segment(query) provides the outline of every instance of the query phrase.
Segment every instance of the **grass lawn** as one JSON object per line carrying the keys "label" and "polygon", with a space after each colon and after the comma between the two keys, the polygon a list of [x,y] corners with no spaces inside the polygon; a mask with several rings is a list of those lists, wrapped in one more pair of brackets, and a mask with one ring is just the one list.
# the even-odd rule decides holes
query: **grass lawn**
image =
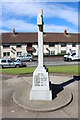
{"label": "grass lawn", "polygon": [[[60,73],[73,74],[80,74],[79,68],[80,66],[76,65],[73,65],[69,66],[50,66],[48,67],[49,73]],[[25,68],[8,68],[0,69],[0,73],[3,72],[1,73],[10,74],[30,74],[34,72],[32,71],[34,71],[36,67],[29,67]]]}
{"label": "grass lawn", "polygon": [[79,68],[79,66],[77,65],[72,65],[70,66],[59,66],[49,67],[49,72],[52,73],[50,72],[59,73],[74,74],[80,74],[79,71],[80,73]]}

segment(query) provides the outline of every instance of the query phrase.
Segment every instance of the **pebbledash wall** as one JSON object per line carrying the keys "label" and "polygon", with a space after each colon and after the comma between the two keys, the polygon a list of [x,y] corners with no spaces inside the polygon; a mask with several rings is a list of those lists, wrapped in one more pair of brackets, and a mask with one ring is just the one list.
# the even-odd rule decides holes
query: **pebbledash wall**
{"label": "pebbledash wall", "polygon": [[[2,43],[0,39],[0,58],[1,57],[10,57],[15,58],[20,55],[27,55],[25,54],[30,53],[36,56],[37,54],[38,56],[38,34],[36,33],[19,33],[15,32],[15,30],[14,28],[12,33],[2,33],[0,38],[2,37]],[[79,34],[75,33],[67,33],[66,29],[63,33],[44,33],[44,54],[47,55],[57,55],[59,53],[68,53],[70,49],[74,50],[74,51],[78,50],[78,49],[80,46]]]}

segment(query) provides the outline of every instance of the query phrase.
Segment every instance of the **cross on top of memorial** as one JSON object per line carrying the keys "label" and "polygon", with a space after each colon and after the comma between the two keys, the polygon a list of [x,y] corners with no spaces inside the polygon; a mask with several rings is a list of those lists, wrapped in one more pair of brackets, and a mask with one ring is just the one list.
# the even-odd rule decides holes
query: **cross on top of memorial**
{"label": "cross on top of memorial", "polygon": [[39,9],[37,19],[37,24],[38,26],[43,25],[43,10],[41,9]]}

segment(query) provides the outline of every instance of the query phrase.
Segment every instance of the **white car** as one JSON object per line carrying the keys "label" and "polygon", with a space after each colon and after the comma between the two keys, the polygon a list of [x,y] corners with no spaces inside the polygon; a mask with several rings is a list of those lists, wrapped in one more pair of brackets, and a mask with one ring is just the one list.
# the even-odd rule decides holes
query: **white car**
{"label": "white car", "polygon": [[80,60],[80,56],[77,55],[76,52],[71,53],[73,54],[64,55],[64,61],[71,61]]}

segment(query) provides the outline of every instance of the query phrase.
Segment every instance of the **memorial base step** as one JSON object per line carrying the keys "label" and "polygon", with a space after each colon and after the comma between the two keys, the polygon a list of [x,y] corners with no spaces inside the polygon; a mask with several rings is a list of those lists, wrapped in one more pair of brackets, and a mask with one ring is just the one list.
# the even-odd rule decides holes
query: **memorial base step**
{"label": "memorial base step", "polygon": [[30,100],[52,100],[52,91],[38,91],[32,90],[30,93]]}

